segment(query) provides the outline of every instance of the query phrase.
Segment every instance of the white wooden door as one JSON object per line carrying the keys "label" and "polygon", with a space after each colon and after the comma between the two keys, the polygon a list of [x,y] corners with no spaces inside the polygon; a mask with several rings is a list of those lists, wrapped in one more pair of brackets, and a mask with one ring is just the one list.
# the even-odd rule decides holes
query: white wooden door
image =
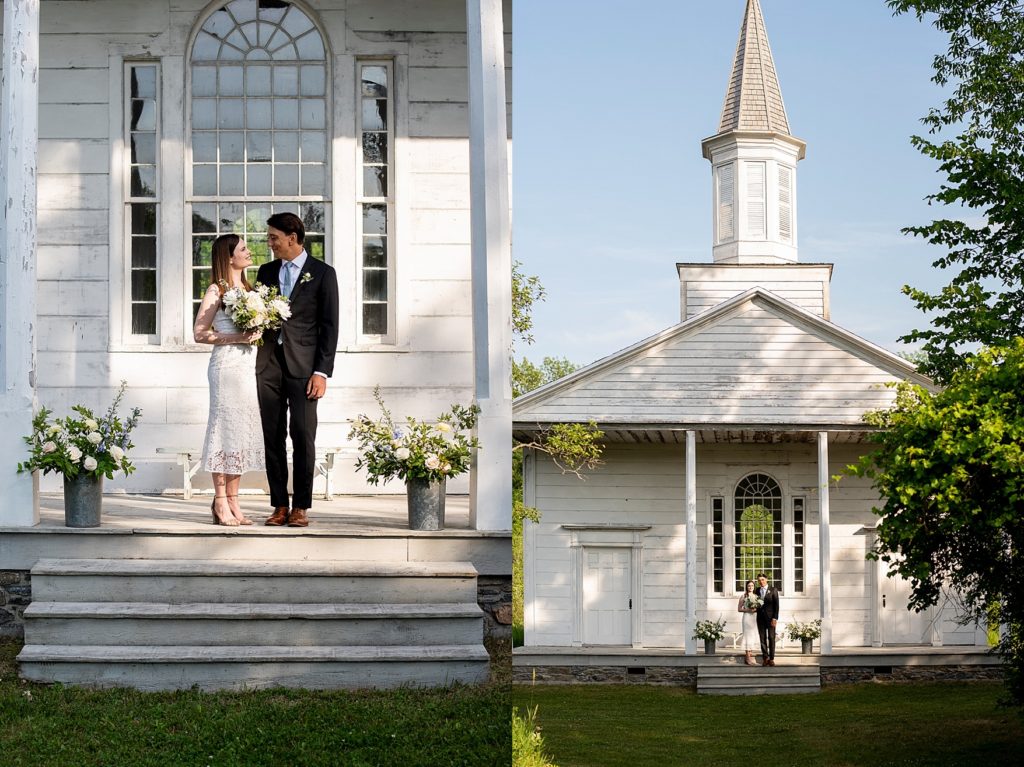
{"label": "white wooden door", "polygon": [[911,592],[910,581],[897,577],[887,577],[883,582],[880,611],[882,631],[882,642],[887,645],[896,644],[931,644],[930,620],[927,614],[915,612],[907,608]]}
{"label": "white wooden door", "polygon": [[631,550],[627,548],[597,547],[585,547],[584,552],[583,585],[583,618],[584,622],[583,643],[597,645],[628,645],[632,643],[631,608],[632,561]]}

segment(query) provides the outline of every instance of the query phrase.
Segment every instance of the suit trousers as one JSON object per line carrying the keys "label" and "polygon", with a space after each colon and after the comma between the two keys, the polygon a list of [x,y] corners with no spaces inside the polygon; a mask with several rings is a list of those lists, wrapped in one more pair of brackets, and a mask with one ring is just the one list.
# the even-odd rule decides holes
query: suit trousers
{"label": "suit trousers", "polygon": [[[283,347],[275,344],[270,360],[257,377],[257,390],[265,444],[266,466],[272,506],[308,509],[312,507],[312,491],[316,456],[315,441],[317,426],[317,400],[307,399],[306,392],[309,376],[297,377],[290,375],[284,358]],[[289,504],[286,435],[291,436],[294,468],[292,502]]]}
{"label": "suit trousers", "polygon": [[762,657],[765,659],[774,660],[776,645],[776,627],[771,624],[771,618],[766,618],[762,619],[760,613],[757,617],[757,621]]}

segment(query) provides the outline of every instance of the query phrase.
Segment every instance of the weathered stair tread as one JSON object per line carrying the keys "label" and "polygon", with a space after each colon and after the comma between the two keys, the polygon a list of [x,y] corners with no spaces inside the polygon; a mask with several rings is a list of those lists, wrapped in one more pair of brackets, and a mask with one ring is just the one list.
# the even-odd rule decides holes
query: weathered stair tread
{"label": "weathered stair tread", "polygon": [[63,645],[25,645],[18,657],[19,663],[189,663],[274,663],[345,662],[357,663],[378,661],[397,662],[476,661],[486,663],[489,657],[483,645],[467,645],[407,646],[303,646],[284,648],[255,646],[203,647],[181,645],[116,647],[104,645],[67,646]]}
{"label": "weathered stair tread", "polygon": [[476,603],[399,603],[377,604],[227,603],[187,603],[177,604],[146,602],[33,602],[24,610],[27,618],[92,618],[207,619],[243,620],[255,618],[274,620],[305,619],[309,620],[395,618],[411,619],[422,618],[479,618],[484,613]]}
{"label": "weathered stair tread", "polygon": [[785,694],[801,694],[816,693],[820,692],[820,687],[816,686],[802,686],[798,687],[759,687],[737,688],[706,688],[698,689],[698,694],[705,695],[762,695]]}
{"label": "weathered stair tread", "polygon": [[385,576],[420,577],[476,577],[478,573],[471,563],[463,562],[349,561],[301,560],[275,560],[253,561],[198,559],[164,560],[160,559],[40,559],[32,569],[33,575],[99,575],[122,576],[126,575],[209,576],[272,576],[279,575],[368,577]]}

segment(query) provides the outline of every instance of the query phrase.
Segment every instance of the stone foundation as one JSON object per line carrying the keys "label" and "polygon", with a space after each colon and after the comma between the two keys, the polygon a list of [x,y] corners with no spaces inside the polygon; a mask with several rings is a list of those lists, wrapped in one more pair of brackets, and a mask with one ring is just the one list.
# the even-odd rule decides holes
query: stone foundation
{"label": "stone foundation", "polygon": [[484,637],[505,641],[511,641],[512,631],[512,581],[511,576],[490,576],[480,575],[477,580],[477,592],[478,604],[485,613],[484,622]]}
{"label": "stone foundation", "polygon": [[893,682],[960,681],[1000,681],[1004,678],[1002,668],[998,665],[938,665],[847,667],[821,667],[821,686],[848,684],[867,682]]}
{"label": "stone foundation", "polygon": [[23,613],[31,600],[31,577],[29,571],[19,570],[0,570],[0,638],[9,638],[24,639]]}
{"label": "stone foundation", "polygon": [[647,684],[696,687],[697,667],[689,666],[642,666],[636,667],[580,665],[582,666],[514,666],[513,671],[513,683],[565,684],[588,683],[618,684]]}

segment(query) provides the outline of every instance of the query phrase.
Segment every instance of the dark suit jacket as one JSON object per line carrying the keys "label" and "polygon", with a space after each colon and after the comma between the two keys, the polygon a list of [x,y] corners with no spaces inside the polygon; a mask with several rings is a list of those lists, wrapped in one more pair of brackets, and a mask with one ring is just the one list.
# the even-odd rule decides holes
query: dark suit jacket
{"label": "dark suit jacket", "polygon": [[[261,373],[269,363],[276,348],[279,334],[283,334],[283,350],[289,376],[308,379],[316,370],[329,376],[333,374],[339,331],[339,308],[337,275],[332,267],[314,258],[308,254],[290,297],[291,316],[280,331],[269,331],[264,334],[264,342],[257,352],[256,373]],[[259,267],[257,281],[267,286],[280,288],[281,260],[276,259]]]}
{"label": "dark suit jacket", "polygon": [[[780,606],[779,593],[775,587],[769,584],[764,597],[764,604],[758,608],[757,615],[758,622],[764,624],[769,624],[772,619],[778,620]],[[760,595],[760,586],[755,586],[755,593]]]}

